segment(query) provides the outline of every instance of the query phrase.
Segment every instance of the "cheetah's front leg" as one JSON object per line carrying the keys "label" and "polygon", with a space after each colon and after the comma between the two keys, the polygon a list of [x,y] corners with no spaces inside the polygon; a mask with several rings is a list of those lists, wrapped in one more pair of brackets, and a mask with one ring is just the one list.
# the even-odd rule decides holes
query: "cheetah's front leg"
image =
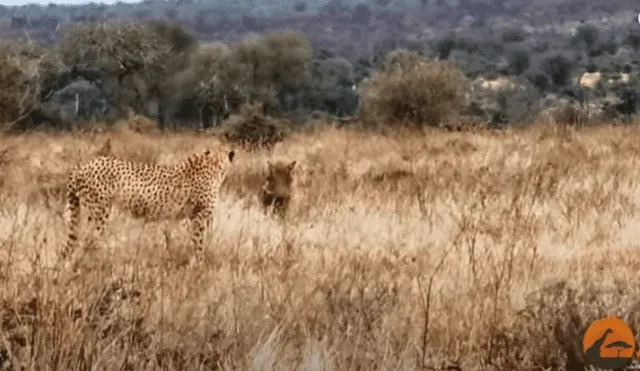
{"label": "cheetah's front leg", "polygon": [[204,259],[204,249],[203,245],[204,241],[204,235],[206,231],[210,228],[211,224],[211,220],[213,213],[210,208],[204,208],[196,211],[190,219],[192,232],[191,234],[192,242],[194,246],[197,260],[202,262]]}

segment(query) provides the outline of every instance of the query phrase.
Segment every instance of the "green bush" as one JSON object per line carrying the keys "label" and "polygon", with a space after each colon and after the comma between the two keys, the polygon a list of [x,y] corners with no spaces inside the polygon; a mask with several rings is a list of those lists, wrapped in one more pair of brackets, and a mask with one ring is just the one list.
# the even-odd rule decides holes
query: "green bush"
{"label": "green bush", "polygon": [[[403,63],[395,64],[396,68],[375,72],[370,81],[365,83],[360,90],[361,103],[358,114],[362,120],[369,123],[392,123],[407,126],[439,126],[446,123],[458,114],[464,103],[467,84],[466,78],[461,70],[449,63],[434,61],[418,55],[410,58],[403,58]],[[394,53],[389,57],[397,57],[399,53]]]}

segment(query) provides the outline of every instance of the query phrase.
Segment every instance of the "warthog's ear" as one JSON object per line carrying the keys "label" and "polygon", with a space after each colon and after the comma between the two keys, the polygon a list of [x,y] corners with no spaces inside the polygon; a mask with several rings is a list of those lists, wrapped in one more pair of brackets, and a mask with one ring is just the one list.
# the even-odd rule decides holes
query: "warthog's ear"
{"label": "warthog's ear", "polygon": [[290,173],[294,168],[297,163],[297,160],[295,160],[293,161],[289,164],[287,168]]}
{"label": "warthog's ear", "polygon": [[228,154],[229,161],[232,162],[233,162],[233,160],[235,156],[235,153],[232,149]]}

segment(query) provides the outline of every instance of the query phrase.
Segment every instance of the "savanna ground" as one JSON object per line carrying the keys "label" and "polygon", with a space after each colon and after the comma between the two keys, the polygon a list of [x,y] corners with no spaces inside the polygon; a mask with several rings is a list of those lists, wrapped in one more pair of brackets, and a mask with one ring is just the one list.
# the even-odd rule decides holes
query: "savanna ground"
{"label": "savanna ground", "polygon": [[[114,156],[168,164],[217,142],[208,134],[143,134],[122,130],[98,134],[33,134],[0,139],[2,151],[1,255],[2,361],[17,370],[207,370],[413,370],[426,369],[505,370],[582,369],[581,334],[591,321],[610,313],[622,316],[634,329],[640,329],[637,307],[640,287],[637,277],[639,225],[640,126],[605,126],[577,129],[543,123],[527,129],[500,132],[400,134],[389,136],[334,129],[292,136],[269,152],[239,152],[235,166],[226,183],[208,242],[207,260],[201,265],[185,265],[191,253],[184,224],[158,223],[145,225],[117,211],[111,216],[103,247],[86,252],[76,273],[55,268],[55,253],[65,240],[63,214],[65,181],[70,167],[94,155],[110,137]],[[255,197],[266,159],[273,156],[297,159],[297,196],[285,223],[262,214]]]}

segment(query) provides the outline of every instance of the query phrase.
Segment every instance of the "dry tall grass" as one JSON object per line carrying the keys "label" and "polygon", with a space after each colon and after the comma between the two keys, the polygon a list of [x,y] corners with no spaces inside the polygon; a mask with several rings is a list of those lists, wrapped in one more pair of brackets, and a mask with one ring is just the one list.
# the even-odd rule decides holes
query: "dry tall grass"
{"label": "dry tall grass", "polygon": [[640,190],[636,179],[640,173],[640,128],[607,126],[577,130],[539,125],[528,130],[496,133],[441,133],[388,137],[336,130],[293,136],[274,148],[275,155],[298,160],[298,196],[285,223],[264,215],[255,199],[267,153],[238,153],[237,164],[226,183],[209,241],[207,263],[190,268],[182,264],[191,252],[184,225],[161,223],[146,225],[117,212],[111,216],[104,248],[90,251],[77,274],[53,269],[54,253],[64,242],[62,215],[66,174],[80,160],[96,154],[110,137],[112,152],[119,157],[170,164],[216,141],[203,134],[143,134],[125,130],[91,135],[32,135],[0,139],[2,167],[0,253],[2,349],[0,361],[31,370],[208,370],[411,370],[426,369],[507,370],[580,369],[580,334],[590,321],[609,313],[621,315],[634,329],[640,329],[640,285],[636,278]]}

